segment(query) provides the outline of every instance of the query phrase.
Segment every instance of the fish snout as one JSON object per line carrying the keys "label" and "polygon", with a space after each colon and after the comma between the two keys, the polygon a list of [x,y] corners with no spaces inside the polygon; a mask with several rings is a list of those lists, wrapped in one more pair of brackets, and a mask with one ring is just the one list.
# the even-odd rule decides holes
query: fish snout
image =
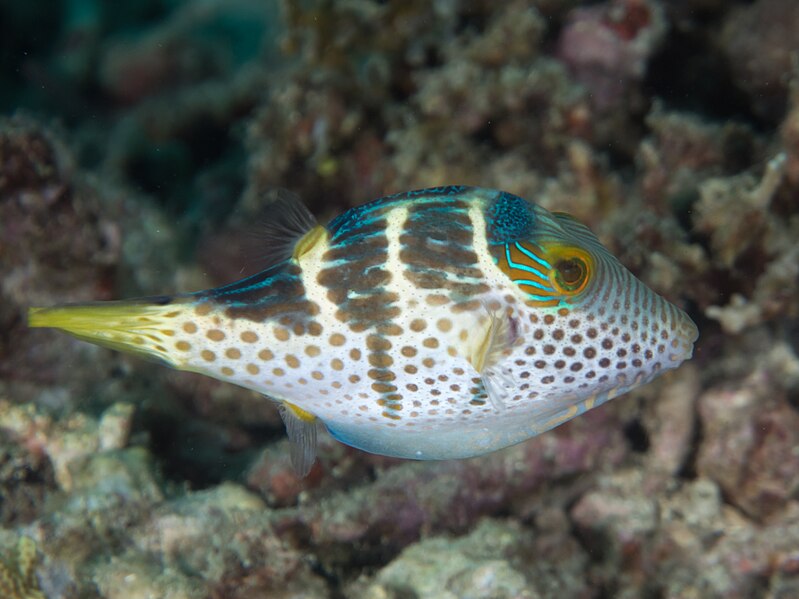
{"label": "fish snout", "polygon": [[672,360],[679,362],[691,359],[693,353],[694,345],[699,336],[699,332],[698,328],[692,319],[684,312],[680,310],[676,330],[677,345],[675,349],[678,350],[677,354],[672,356]]}

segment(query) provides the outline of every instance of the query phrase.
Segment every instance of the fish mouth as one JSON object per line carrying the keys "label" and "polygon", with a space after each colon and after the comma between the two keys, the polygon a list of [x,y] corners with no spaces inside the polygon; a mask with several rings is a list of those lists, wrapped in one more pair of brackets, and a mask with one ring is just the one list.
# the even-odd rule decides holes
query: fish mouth
{"label": "fish mouth", "polygon": [[696,342],[699,336],[699,331],[697,326],[691,318],[687,315],[683,314],[684,318],[682,324],[682,332],[688,341],[689,344],[692,345]]}
{"label": "fish mouth", "polygon": [[695,344],[699,336],[699,332],[698,328],[692,319],[686,314],[682,312],[678,335],[681,343],[677,346],[683,351],[679,354],[671,356],[672,360],[679,362],[685,361],[692,358]]}

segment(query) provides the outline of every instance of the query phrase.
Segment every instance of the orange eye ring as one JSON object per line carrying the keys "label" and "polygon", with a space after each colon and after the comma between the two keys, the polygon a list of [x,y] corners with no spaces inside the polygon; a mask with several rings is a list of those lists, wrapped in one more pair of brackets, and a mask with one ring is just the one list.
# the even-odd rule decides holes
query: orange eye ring
{"label": "orange eye ring", "polygon": [[550,246],[546,248],[546,253],[552,267],[549,273],[549,279],[555,289],[564,295],[573,296],[582,292],[585,288],[593,273],[593,260],[588,252],[575,246],[561,246]]}

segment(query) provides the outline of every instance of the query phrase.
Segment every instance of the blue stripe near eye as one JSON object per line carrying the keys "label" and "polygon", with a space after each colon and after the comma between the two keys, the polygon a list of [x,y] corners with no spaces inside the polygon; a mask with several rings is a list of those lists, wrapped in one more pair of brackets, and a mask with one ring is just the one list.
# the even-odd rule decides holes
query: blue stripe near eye
{"label": "blue stripe near eye", "polygon": [[550,264],[544,260],[543,260],[522,246],[518,243],[514,243],[515,247],[522,253],[542,266],[548,271],[552,268]]}
{"label": "blue stripe near eye", "polygon": [[512,268],[533,274],[539,276],[543,279],[547,279],[545,275],[533,267],[527,266],[528,265],[519,264],[509,261],[509,264]]}
{"label": "blue stripe near eye", "polygon": [[[511,259],[509,247],[506,244],[505,249],[506,259],[510,267],[527,272],[534,274],[545,280],[547,279],[546,274],[541,272],[535,268],[531,266],[516,263]],[[545,289],[552,289],[549,287],[542,287],[539,285],[540,288]]]}
{"label": "blue stripe near eye", "polygon": [[534,287],[543,291],[555,291],[550,287],[545,286],[533,281],[525,279],[514,279],[513,282],[519,285],[522,285]]}

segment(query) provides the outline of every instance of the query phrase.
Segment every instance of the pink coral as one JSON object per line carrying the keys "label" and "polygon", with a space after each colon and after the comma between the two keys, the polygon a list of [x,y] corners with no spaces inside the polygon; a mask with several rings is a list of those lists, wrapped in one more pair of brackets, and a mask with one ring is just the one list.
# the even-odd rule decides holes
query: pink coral
{"label": "pink coral", "polygon": [[647,61],[662,39],[665,32],[665,24],[659,4],[653,0],[613,0],[596,6],[575,9],[570,13],[568,22],[561,34],[558,44],[558,55],[572,70],[576,78],[590,90],[594,104],[599,110],[607,110],[617,106],[624,99],[629,83],[643,79]]}

